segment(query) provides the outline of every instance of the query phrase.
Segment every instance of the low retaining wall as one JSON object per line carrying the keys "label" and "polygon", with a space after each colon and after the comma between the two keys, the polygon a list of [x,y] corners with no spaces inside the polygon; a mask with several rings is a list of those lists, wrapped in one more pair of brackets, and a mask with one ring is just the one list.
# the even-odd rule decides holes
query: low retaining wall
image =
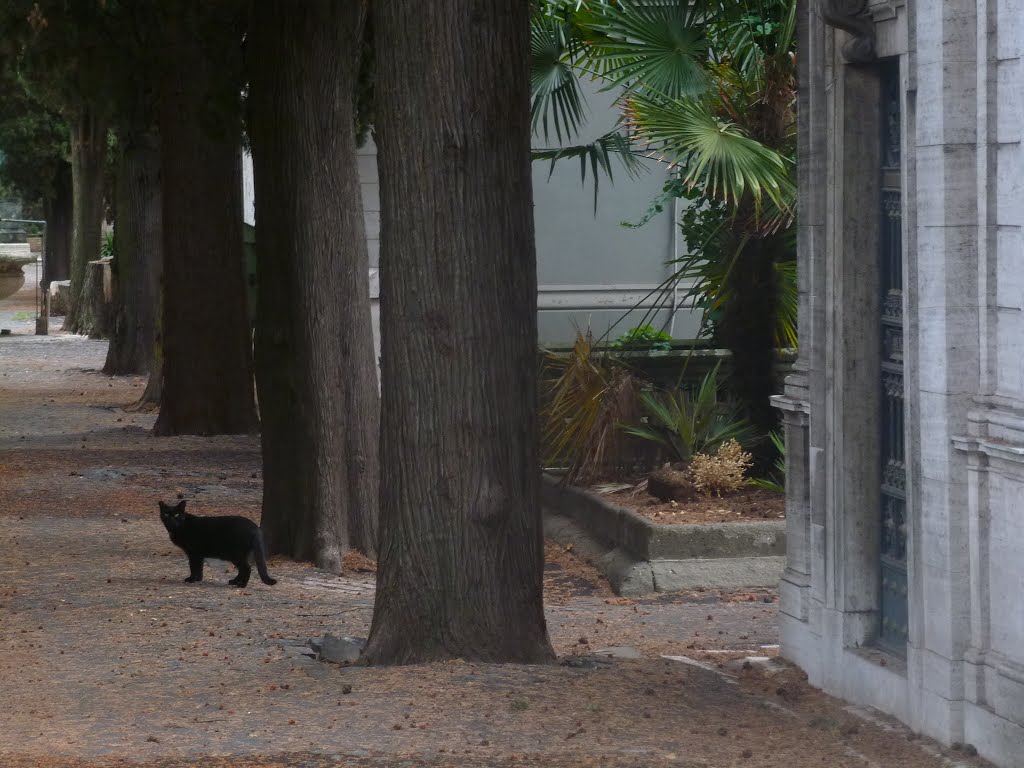
{"label": "low retaining wall", "polygon": [[557,479],[544,475],[542,482],[542,503],[545,513],[545,535],[567,545],[571,544],[602,571],[618,594],[626,596],[700,588],[731,588],[776,586],[782,574],[785,558],[785,521],[666,525],[656,524],[629,510],[614,506],[598,496],[576,488],[561,485]]}

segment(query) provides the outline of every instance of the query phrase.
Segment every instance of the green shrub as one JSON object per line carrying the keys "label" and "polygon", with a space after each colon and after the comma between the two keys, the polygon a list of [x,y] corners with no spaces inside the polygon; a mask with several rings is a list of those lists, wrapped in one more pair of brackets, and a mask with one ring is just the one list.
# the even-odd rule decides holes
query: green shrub
{"label": "green shrub", "polygon": [[619,337],[609,344],[610,348],[620,350],[657,351],[667,351],[671,349],[672,336],[666,332],[654,329],[651,325],[648,324],[629,329],[627,333]]}
{"label": "green shrub", "polygon": [[672,450],[679,462],[688,463],[697,453],[713,453],[726,441],[733,439],[741,443],[749,442],[754,436],[752,429],[733,403],[718,401],[717,364],[704,378],[694,394],[679,390],[664,392],[641,392],[640,401],[647,414],[647,423],[639,426],[623,426],[627,434],[664,445]]}

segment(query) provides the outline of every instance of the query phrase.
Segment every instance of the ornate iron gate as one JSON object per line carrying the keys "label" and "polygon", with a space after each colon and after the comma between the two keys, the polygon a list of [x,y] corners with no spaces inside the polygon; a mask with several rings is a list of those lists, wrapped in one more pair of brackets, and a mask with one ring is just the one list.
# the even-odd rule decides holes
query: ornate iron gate
{"label": "ornate iron gate", "polygon": [[881,476],[880,511],[880,556],[881,580],[879,644],[896,653],[905,654],[908,636],[907,527],[905,443],[904,439],[903,308],[901,173],[901,98],[898,63],[884,65],[881,72],[881,189],[880,228],[881,346],[880,383],[881,390],[880,439]]}

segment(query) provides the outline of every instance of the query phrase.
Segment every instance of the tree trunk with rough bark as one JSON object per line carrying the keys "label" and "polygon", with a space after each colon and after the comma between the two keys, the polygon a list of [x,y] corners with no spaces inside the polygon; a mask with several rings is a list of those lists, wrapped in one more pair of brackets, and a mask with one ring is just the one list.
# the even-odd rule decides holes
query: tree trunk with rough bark
{"label": "tree trunk with rough bark", "polygon": [[370,319],[368,264],[354,130],[354,99],[365,5],[362,0],[311,0],[297,5],[287,0],[261,0],[254,4],[246,55],[251,58],[250,102],[256,193],[256,245],[259,280],[256,344],[257,382],[261,415],[264,489],[262,525],[269,551],[316,563],[323,568],[340,573],[343,553],[351,545],[372,555],[376,550],[378,394]]}
{"label": "tree trunk with rough bark", "polygon": [[163,387],[163,367],[162,344],[159,329],[160,314],[158,309],[157,321],[158,325],[149,366],[149,374],[146,387],[140,399],[125,409],[131,411],[149,411],[159,408]]}
{"label": "tree trunk with rough bark", "polygon": [[164,23],[169,63],[161,87],[160,128],[163,176],[163,387],[160,413],[153,431],[156,435],[249,433],[256,429],[250,330],[247,315],[243,264],[239,94],[232,57],[240,54],[241,37],[217,34],[200,36],[189,24],[202,16],[200,2],[189,2],[181,13],[168,13]]}
{"label": "tree trunk with rough bark", "polygon": [[42,281],[47,288],[51,282],[70,279],[70,260],[72,233],[73,201],[72,169],[70,163],[62,160],[58,162],[54,178],[54,195],[45,202],[46,238]]}
{"label": "tree trunk with rough bark", "polygon": [[112,263],[114,294],[111,337],[103,372],[109,375],[139,374],[149,372],[154,352],[163,247],[161,177],[159,137],[153,130],[125,128],[120,131],[115,234],[115,257]]}
{"label": "tree trunk with rough bark", "polygon": [[91,330],[86,309],[90,298],[84,294],[87,263],[100,257],[101,229],[104,211],[103,204],[104,171],[107,151],[107,123],[94,110],[85,107],[70,120],[72,181],[73,196],[70,271],[70,302],[63,329],[74,333],[88,334]]}
{"label": "tree trunk with rough bark", "polygon": [[88,339],[108,339],[110,334],[112,300],[111,294],[112,283],[109,272],[109,264],[101,260],[88,263],[83,288],[83,294],[82,321],[84,326],[88,328]]}
{"label": "tree trunk with rough bark", "polygon": [[399,0],[374,0],[374,28],[379,52],[376,96],[382,215],[381,250],[382,397],[380,550],[375,609],[366,655],[371,663],[410,663],[453,657],[500,662],[541,662],[552,658],[542,604],[543,558],[536,414],[536,278],[530,157],[529,66],[529,3],[457,0],[420,4]]}

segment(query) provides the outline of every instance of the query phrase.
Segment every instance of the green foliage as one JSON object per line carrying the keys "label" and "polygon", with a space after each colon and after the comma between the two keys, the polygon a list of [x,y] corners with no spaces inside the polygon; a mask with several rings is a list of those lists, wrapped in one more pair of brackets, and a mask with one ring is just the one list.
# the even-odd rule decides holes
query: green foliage
{"label": "green foliage", "polygon": [[612,349],[623,350],[640,350],[667,351],[671,349],[672,336],[664,331],[654,329],[650,324],[632,328],[609,344]]}
{"label": "green foliage", "polygon": [[[739,300],[733,288],[733,273],[743,250],[756,234],[735,229],[732,212],[724,203],[689,192],[690,205],[683,210],[680,222],[681,233],[687,244],[687,253],[675,261],[677,275],[681,283],[689,286],[683,298],[703,311],[701,335],[713,337],[727,307]],[[795,230],[790,228],[769,236],[782,239],[785,257],[773,262],[777,291],[773,316],[765,319],[773,325],[775,347],[780,348],[797,347],[798,292],[795,253]],[[678,180],[670,180],[666,185],[666,196],[678,192]]]}
{"label": "green foliage", "polygon": [[580,89],[574,64],[579,57],[581,42],[571,24],[555,14],[536,12],[533,16],[531,26],[531,110],[533,130],[541,129],[545,139],[549,138],[549,129],[552,127],[559,142],[575,134],[584,119],[583,97]]}
{"label": "green foliage", "polygon": [[113,258],[115,254],[115,238],[114,233],[111,229],[103,233],[100,249],[100,255],[104,258]]}
{"label": "green foliage", "polygon": [[753,431],[732,403],[718,401],[718,365],[704,377],[696,392],[691,393],[681,390],[662,392],[649,391],[640,393],[640,401],[648,417],[648,424],[635,426],[624,425],[623,429],[629,435],[654,442],[670,448],[680,462],[687,463],[698,453],[713,453],[727,440],[735,440],[741,444],[750,441],[754,436]]}
{"label": "green foliage", "polygon": [[113,74],[125,70],[124,49],[117,46],[108,19],[121,2],[80,2],[70,3],[59,0],[0,0],[0,24],[5,30],[1,55],[10,62],[33,97],[51,109],[66,114],[85,108],[102,111],[107,105],[103,103]]}
{"label": "green foliage", "polygon": [[684,184],[691,189],[700,189],[706,198],[721,201],[737,207],[745,199],[752,200],[760,217],[762,201],[765,197],[779,209],[789,209],[796,192],[790,177],[790,162],[775,150],[750,137],[746,129],[715,114],[706,102],[699,100],[667,100],[637,95],[628,100],[629,123],[635,128],[637,137],[665,161],[680,168]]}
{"label": "green foliage", "polygon": [[[627,157],[641,152],[680,167],[684,183],[705,197],[737,205],[750,201],[760,226],[775,229],[791,220],[794,197],[791,128],[795,95],[792,51],[796,0],[671,0],[655,4],[630,0],[613,2],[550,0],[540,3],[533,21],[532,104],[535,129],[553,124],[559,139],[577,133],[585,112],[576,79],[585,75],[626,91],[620,102],[623,117],[615,132],[623,140],[617,144],[602,136],[605,161],[609,150]],[[543,156],[553,162],[568,157],[589,157],[593,171],[610,169],[611,163],[596,163],[597,141],[560,154],[548,149]]]}
{"label": "green foliage", "polygon": [[68,157],[68,127],[60,116],[30,94],[13,61],[0,58],[0,183],[28,203],[47,198],[53,194],[53,183],[58,164]]}
{"label": "green foliage", "polygon": [[776,459],[772,471],[767,477],[749,479],[749,484],[763,489],[779,493],[785,493],[785,476],[786,472],[785,443],[781,434],[777,431],[771,431],[768,436],[770,441],[776,452]]}
{"label": "green foliage", "polygon": [[683,1],[655,3],[625,1],[600,8],[582,22],[589,32],[596,33],[587,56],[592,68],[611,84],[621,85],[635,93],[657,94],[669,100],[701,98],[713,84],[703,64],[709,42],[706,36],[706,26],[701,20],[702,3]]}

